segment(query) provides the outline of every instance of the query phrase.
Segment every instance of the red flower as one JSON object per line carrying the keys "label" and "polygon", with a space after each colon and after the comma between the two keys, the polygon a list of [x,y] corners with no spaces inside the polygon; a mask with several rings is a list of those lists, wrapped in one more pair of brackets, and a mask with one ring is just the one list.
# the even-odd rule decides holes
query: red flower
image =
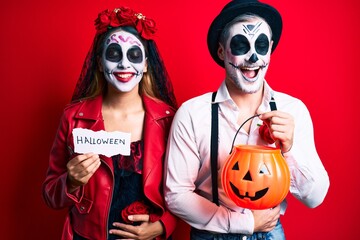
{"label": "red flower", "polygon": [[268,143],[271,144],[273,144],[275,141],[272,137],[268,124],[264,121],[262,125],[259,128],[259,133],[262,139]]}
{"label": "red flower", "polygon": [[127,7],[120,7],[122,8],[117,8],[112,11],[108,9],[100,13],[95,21],[95,27],[99,35],[105,32],[110,28],[125,26],[132,26],[137,30],[141,37],[148,40],[152,38],[156,31],[155,22],[151,19],[147,18],[143,15],[141,13],[137,13],[131,9]]}
{"label": "red flower", "polygon": [[136,19],[136,12],[131,9],[126,7],[123,7],[116,10],[116,15],[118,22],[118,24],[117,25],[113,25],[112,27],[125,26],[127,25],[134,26]]}
{"label": "red flower", "polygon": [[155,23],[152,19],[148,19],[141,15],[137,15],[139,19],[139,16],[142,17],[142,18],[138,20],[136,24],[136,28],[139,33],[143,38],[147,39],[151,39],[151,36],[154,35],[157,29],[156,28]]}
{"label": "red flower", "polygon": [[110,10],[106,10],[100,13],[99,13],[98,17],[95,21],[95,27],[98,33],[100,34],[107,31],[108,26],[109,26],[111,21],[110,16],[112,12]]}
{"label": "red flower", "polygon": [[125,223],[132,224],[134,223],[128,219],[129,214],[130,215],[143,214],[149,214],[150,210],[150,207],[145,204],[144,202],[140,201],[136,201],[134,202],[121,211],[121,216]]}

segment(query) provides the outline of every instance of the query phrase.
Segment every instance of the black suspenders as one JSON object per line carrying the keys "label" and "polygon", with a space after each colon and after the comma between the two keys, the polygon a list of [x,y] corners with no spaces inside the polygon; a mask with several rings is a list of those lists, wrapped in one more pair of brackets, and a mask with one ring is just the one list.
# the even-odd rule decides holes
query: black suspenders
{"label": "black suspenders", "polygon": [[[218,193],[218,180],[217,182],[218,174],[217,168],[218,152],[218,125],[219,127],[218,120],[218,103],[215,103],[215,99],[217,92],[213,92],[212,95],[212,114],[211,121],[212,119],[211,128],[211,143],[210,148],[211,146],[210,153],[211,166],[212,184],[212,190],[213,202],[218,205],[219,205]],[[277,110],[276,104],[274,99],[272,96],[269,104],[271,111]]]}
{"label": "black suspenders", "polygon": [[214,103],[217,92],[213,92],[212,97],[212,116],[211,121],[212,119],[211,130],[211,152],[210,156],[211,162],[212,187],[213,201],[215,204],[219,205],[218,196],[218,180],[217,182],[218,174],[217,168],[218,152],[218,103]]}
{"label": "black suspenders", "polygon": [[277,110],[276,103],[272,95],[269,105],[270,105],[271,112],[272,111],[273,111]]}

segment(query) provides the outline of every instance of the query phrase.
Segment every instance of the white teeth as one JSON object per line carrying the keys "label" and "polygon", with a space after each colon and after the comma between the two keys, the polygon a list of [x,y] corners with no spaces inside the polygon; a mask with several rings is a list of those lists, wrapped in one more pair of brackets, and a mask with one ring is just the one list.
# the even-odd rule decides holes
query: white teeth
{"label": "white teeth", "polygon": [[118,74],[116,75],[120,78],[128,78],[132,76],[134,74]]}
{"label": "white teeth", "polygon": [[241,67],[242,70],[246,70],[249,71],[253,70],[254,71],[259,69],[261,67],[251,67],[253,68],[249,67]]}

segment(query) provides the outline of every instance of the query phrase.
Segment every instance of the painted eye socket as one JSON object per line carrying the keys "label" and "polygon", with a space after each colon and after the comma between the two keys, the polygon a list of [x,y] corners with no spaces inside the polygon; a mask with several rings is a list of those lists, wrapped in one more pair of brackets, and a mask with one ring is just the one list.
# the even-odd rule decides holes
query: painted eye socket
{"label": "painted eye socket", "polygon": [[135,46],[131,48],[130,48],[127,53],[127,57],[130,62],[135,63],[141,63],[143,60],[143,55],[140,47],[136,46]]}
{"label": "painted eye socket", "polygon": [[105,55],[106,59],[109,61],[114,62],[118,62],[122,60],[123,56],[121,46],[117,44],[113,43],[111,44],[110,44],[106,50]]}
{"label": "painted eye socket", "polygon": [[239,34],[234,36],[233,36],[230,42],[230,45],[231,53],[236,56],[246,54],[250,49],[250,44],[245,36]]}
{"label": "painted eye socket", "polygon": [[263,164],[260,169],[259,174],[264,174],[269,175],[270,173],[268,169],[265,164]]}
{"label": "painted eye socket", "polygon": [[261,55],[266,55],[269,49],[269,42],[268,38],[264,33],[260,34],[258,38],[256,39],[255,44],[255,48],[257,53]]}

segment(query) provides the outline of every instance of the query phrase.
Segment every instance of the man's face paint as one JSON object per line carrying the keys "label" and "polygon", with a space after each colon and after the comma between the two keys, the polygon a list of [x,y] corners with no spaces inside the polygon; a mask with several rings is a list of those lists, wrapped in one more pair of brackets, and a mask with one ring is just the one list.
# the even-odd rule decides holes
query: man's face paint
{"label": "man's face paint", "polygon": [[270,30],[268,24],[262,20],[251,20],[253,21],[240,22],[233,25],[229,30],[229,37],[226,42],[224,58],[225,68],[228,76],[235,84],[238,88],[247,93],[256,93],[262,86],[264,79],[270,60],[272,42],[270,42],[271,36]]}
{"label": "man's face paint", "polygon": [[141,80],[145,71],[146,73],[145,53],[144,46],[137,37],[132,34],[122,30],[119,30],[112,33],[104,42],[104,48],[101,61],[104,69],[104,73],[106,80],[118,90],[122,92],[130,92]]}

